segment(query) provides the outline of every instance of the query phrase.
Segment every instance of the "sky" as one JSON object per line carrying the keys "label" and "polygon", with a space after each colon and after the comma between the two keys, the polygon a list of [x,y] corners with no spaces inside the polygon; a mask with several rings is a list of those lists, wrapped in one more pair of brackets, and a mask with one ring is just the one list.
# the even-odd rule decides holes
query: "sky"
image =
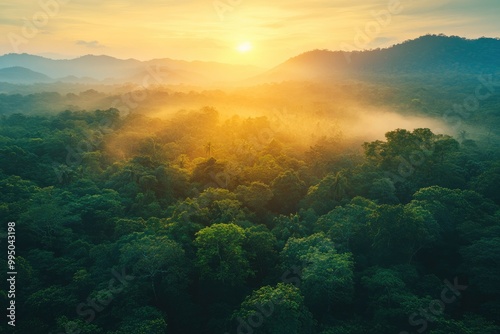
{"label": "sky", "polygon": [[73,58],[87,54],[106,55],[124,59],[133,58],[141,60],[160,58],[211,61],[240,64],[247,64],[270,68],[298,54],[315,49],[344,50],[358,50],[389,46],[430,33],[437,34],[456,35],[469,38],[488,37],[500,37],[500,0],[314,0],[128,0],[1,0],[0,5],[0,54],[15,53],[29,53],[54,58]]}

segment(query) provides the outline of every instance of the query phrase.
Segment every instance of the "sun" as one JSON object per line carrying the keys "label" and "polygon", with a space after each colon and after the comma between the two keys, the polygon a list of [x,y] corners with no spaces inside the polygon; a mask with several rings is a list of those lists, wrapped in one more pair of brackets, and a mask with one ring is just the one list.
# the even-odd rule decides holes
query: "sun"
{"label": "sun", "polygon": [[251,51],[253,49],[253,45],[249,42],[242,42],[244,43],[240,43],[237,47],[238,52],[242,53],[246,53]]}

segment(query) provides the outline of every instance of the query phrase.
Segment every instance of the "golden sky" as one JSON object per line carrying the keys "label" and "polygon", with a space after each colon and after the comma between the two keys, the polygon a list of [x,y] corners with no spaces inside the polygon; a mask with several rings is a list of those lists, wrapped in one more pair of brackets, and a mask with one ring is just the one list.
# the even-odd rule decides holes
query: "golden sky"
{"label": "golden sky", "polygon": [[320,0],[140,0],[1,0],[0,6],[0,53],[30,53],[56,58],[71,58],[88,54],[104,54],[120,58],[134,58],[142,60],[161,58],[214,61],[257,65],[264,67],[272,67],[289,58],[313,49],[362,49],[388,46],[429,33],[456,35],[472,38],[482,37],[500,37],[500,0],[494,0]]}

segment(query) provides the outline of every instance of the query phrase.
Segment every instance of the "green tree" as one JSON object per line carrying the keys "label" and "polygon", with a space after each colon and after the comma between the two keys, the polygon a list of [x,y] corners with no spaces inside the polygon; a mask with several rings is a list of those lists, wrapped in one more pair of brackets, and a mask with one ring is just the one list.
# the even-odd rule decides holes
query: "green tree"
{"label": "green tree", "polygon": [[132,235],[133,239],[120,248],[120,260],[123,265],[131,267],[135,275],[141,276],[149,279],[154,296],[157,298],[157,288],[158,280],[172,289],[172,290],[181,289],[185,286],[187,278],[187,269],[184,251],[180,245],[165,236],[159,236],[149,235],[145,233],[136,233]]}
{"label": "green tree", "polygon": [[7,176],[0,171],[0,216],[4,217],[5,220],[14,221],[18,220],[20,215],[27,210],[31,197],[41,190],[37,185],[31,181],[25,180],[18,176]]}
{"label": "green tree", "polygon": [[450,333],[459,334],[476,334],[474,333],[495,334],[500,332],[500,327],[494,323],[487,320],[479,316],[471,314],[467,314],[464,318],[459,320],[453,319],[438,319],[434,329],[430,330],[429,334],[446,334]]}
{"label": "green tree", "polygon": [[304,305],[304,299],[300,293],[299,289],[290,284],[278,283],[275,287],[265,286],[255,291],[243,301],[239,309],[233,315],[233,319],[239,332],[252,332],[256,334],[300,334],[313,333],[314,321],[311,314]]}
{"label": "green tree", "polygon": [[263,211],[273,196],[273,194],[269,186],[263,183],[259,182],[253,182],[248,186],[242,185],[238,186],[235,193],[238,199],[245,205],[249,208],[255,211]]}
{"label": "green tree", "polygon": [[130,333],[145,334],[165,334],[167,331],[167,324],[161,312],[156,308],[149,306],[146,306],[131,310],[131,313],[121,322],[119,330],[108,333],[113,334],[126,334]]}
{"label": "green tree", "polygon": [[94,236],[97,238],[108,238],[112,235],[114,226],[113,227],[114,218],[119,217],[123,215],[123,207],[121,203],[121,199],[119,195],[116,191],[107,189],[96,195],[87,195],[79,199],[76,203],[82,222],[82,226],[86,234]]}
{"label": "green tree", "polygon": [[284,214],[289,214],[297,212],[299,202],[306,193],[306,187],[304,182],[300,178],[298,174],[292,170],[288,170],[277,177],[272,183],[271,189],[274,195],[273,199],[271,201],[271,208],[275,211]]}
{"label": "green tree", "polygon": [[318,215],[322,215],[327,213],[341,203],[342,200],[346,200],[349,184],[346,171],[343,170],[334,174],[329,174],[316,185],[310,187],[305,197],[301,203],[301,207],[306,208],[313,208]]}
{"label": "green tree", "polygon": [[338,250],[353,252],[356,255],[363,256],[367,253],[371,244],[368,234],[368,223],[370,215],[379,207],[373,202],[361,197],[355,197],[349,204],[342,206],[336,208],[327,214],[320,217],[314,225],[314,232],[324,232],[334,243]]}
{"label": "green tree", "polygon": [[464,264],[471,276],[470,281],[482,294],[492,296],[500,296],[500,237],[493,238],[483,238],[466,247],[461,250],[461,253],[464,258],[465,262]]}
{"label": "green tree", "polygon": [[287,241],[291,237],[299,238],[309,235],[311,231],[311,227],[305,219],[302,219],[299,214],[291,214],[287,216],[281,215],[274,218],[273,221],[274,229],[273,227],[272,232],[276,237],[278,241],[279,248],[282,249]]}
{"label": "green tree", "polygon": [[404,206],[400,205],[393,206],[387,205],[382,205],[372,213],[369,219],[369,230],[373,241],[372,246],[375,258],[378,263],[400,263],[404,262],[411,263],[415,255],[422,249],[429,246],[438,241],[439,237],[439,226],[429,211],[415,204],[409,204]]}
{"label": "green tree", "polygon": [[255,271],[257,279],[261,279],[273,270],[277,262],[277,251],[276,253],[277,242],[276,238],[263,224],[245,229],[245,236],[244,249],[246,250],[251,268]]}
{"label": "green tree", "polygon": [[500,184],[500,163],[496,163],[489,168],[474,179],[472,183],[473,189],[477,191],[486,197],[493,200],[500,205],[500,195],[498,189],[498,184]]}
{"label": "green tree", "polygon": [[85,321],[78,319],[74,320],[70,320],[67,316],[63,316],[57,319],[58,333],[72,333],[76,332],[82,334],[100,334],[104,333],[103,329],[94,324],[89,323]]}
{"label": "green tree", "polygon": [[72,236],[72,228],[78,228],[81,222],[81,218],[78,214],[74,214],[68,204],[73,204],[75,200],[69,193],[65,193],[52,187],[41,189],[33,196],[29,206],[20,216],[18,226],[24,232],[26,237],[32,245],[42,245],[50,249],[60,250],[65,244],[69,243]]}
{"label": "green tree", "polygon": [[196,238],[194,243],[197,248],[196,259],[196,264],[200,270],[202,278],[228,283],[233,285],[243,283],[252,273],[247,255],[243,247],[245,240],[245,231],[240,227],[234,224],[216,224],[205,228],[196,233]]}
{"label": "green tree", "polygon": [[409,317],[426,308],[433,299],[430,297],[420,298],[412,293],[408,288],[403,274],[395,269],[376,267],[371,267],[362,273],[361,283],[366,292],[368,304],[368,311],[373,315],[373,333],[384,332],[384,333],[395,332],[408,327]]}
{"label": "green tree", "polygon": [[348,303],[352,301],[354,290],[354,280],[352,254],[348,253],[338,254],[331,240],[325,237],[323,233],[318,233],[305,238],[290,238],[280,254],[283,260],[283,264],[285,268],[291,268],[298,265],[301,269],[301,281],[300,288],[306,299],[307,304],[311,309],[313,308],[319,312],[329,312],[332,305],[339,305],[343,303]]}
{"label": "green tree", "polygon": [[449,189],[436,186],[421,189],[415,194],[413,203],[422,207],[431,212],[436,220],[439,224],[448,247],[455,249],[465,241],[470,241],[481,238],[483,236],[490,236],[499,234],[497,220],[495,215],[498,210],[496,205],[479,194],[469,190]]}

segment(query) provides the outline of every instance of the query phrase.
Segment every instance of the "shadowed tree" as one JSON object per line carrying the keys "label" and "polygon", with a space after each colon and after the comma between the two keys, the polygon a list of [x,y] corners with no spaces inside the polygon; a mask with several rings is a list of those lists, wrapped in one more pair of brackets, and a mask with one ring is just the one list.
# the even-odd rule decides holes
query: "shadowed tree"
{"label": "shadowed tree", "polygon": [[154,296],[157,298],[156,286],[159,278],[165,284],[171,287],[171,289],[182,289],[186,283],[187,278],[186,261],[184,251],[181,246],[167,237],[150,235],[141,232],[132,234],[133,240],[123,245],[120,249],[120,260],[123,265],[131,267],[135,275],[141,276],[149,279]]}
{"label": "shadowed tree", "polygon": [[289,170],[279,175],[272,183],[271,189],[274,195],[270,205],[273,210],[283,214],[288,214],[297,212],[299,202],[306,193],[306,187],[304,182],[300,178],[296,172]]}
{"label": "shadowed tree", "polygon": [[252,273],[246,253],[243,247],[246,238],[244,230],[239,226],[232,224],[216,224],[205,228],[196,233],[196,238],[194,243],[197,248],[196,257],[196,263],[201,273],[201,277],[234,285],[243,283]]}
{"label": "shadowed tree", "polygon": [[382,205],[369,216],[369,232],[372,238],[372,245],[374,260],[378,263],[399,263],[403,262],[410,263],[415,255],[424,247],[429,246],[438,241],[440,234],[439,226],[429,211],[415,204],[409,204],[405,206],[399,205],[394,206],[386,205]]}
{"label": "shadowed tree", "polygon": [[237,327],[238,333],[273,334],[309,334],[313,332],[314,321],[311,314],[304,305],[304,300],[298,288],[290,284],[278,283],[275,287],[269,286],[265,286],[255,291],[242,302],[240,308],[234,313],[232,318]]}
{"label": "shadowed tree", "polygon": [[354,280],[352,254],[348,253],[338,254],[332,241],[326,237],[321,233],[317,233],[305,238],[290,238],[284,248],[280,255],[283,261],[284,268],[291,268],[298,265],[301,269],[301,280],[300,289],[303,293],[307,304],[311,310],[315,310],[315,313],[328,313],[331,307],[351,302],[354,291]]}

